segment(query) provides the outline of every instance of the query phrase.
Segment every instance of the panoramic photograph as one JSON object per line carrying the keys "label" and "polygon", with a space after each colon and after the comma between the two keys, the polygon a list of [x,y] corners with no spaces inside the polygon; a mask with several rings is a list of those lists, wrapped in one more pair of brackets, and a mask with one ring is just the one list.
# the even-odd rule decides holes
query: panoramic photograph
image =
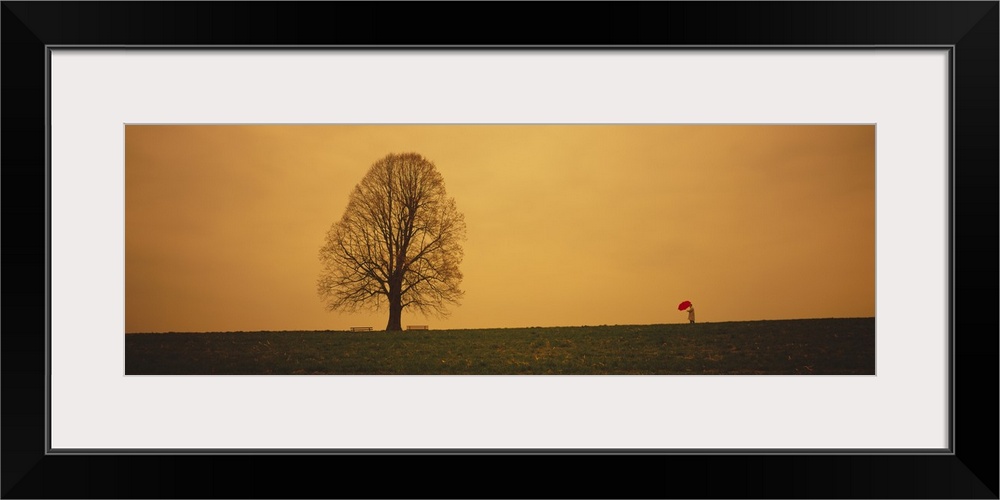
{"label": "panoramic photograph", "polygon": [[872,125],[554,125],[125,125],[125,292],[124,375],[876,375],[876,127]]}

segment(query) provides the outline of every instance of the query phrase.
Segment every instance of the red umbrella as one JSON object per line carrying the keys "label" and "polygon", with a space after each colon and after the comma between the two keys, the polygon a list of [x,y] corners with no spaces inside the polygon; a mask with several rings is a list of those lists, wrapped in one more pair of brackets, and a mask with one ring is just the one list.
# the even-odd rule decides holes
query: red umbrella
{"label": "red umbrella", "polygon": [[684,310],[688,308],[692,305],[690,301],[685,301],[681,303],[680,303],[678,307],[678,310]]}

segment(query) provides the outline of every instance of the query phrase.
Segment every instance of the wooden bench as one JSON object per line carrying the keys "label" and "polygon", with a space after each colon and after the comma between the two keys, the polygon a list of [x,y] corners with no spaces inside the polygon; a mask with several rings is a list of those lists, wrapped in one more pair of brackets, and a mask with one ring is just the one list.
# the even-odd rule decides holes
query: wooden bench
{"label": "wooden bench", "polygon": [[372,327],[360,326],[350,327],[350,331],[354,332],[371,331],[374,329]]}
{"label": "wooden bench", "polygon": [[406,330],[429,330],[429,326],[427,325],[408,325]]}

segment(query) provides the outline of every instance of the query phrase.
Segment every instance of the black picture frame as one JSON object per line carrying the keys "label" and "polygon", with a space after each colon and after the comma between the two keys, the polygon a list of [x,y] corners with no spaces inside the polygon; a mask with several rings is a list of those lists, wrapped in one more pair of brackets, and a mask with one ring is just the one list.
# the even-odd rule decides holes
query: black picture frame
{"label": "black picture frame", "polygon": [[[187,498],[420,497],[789,498],[998,498],[997,304],[998,132],[999,2],[743,2],[489,3],[165,2],[4,2],[0,13],[2,78],[3,256],[8,268],[2,318],[2,494],[4,498]],[[47,313],[47,46],[383,46],[620,46],[873,47],[886,46],[951,46],[953,81],[952,238],[952,454],[549,454],[513,453],[309,455],[189,454],[51,455],[46,449]],[[367,480],[372,470],[385,480]]]}

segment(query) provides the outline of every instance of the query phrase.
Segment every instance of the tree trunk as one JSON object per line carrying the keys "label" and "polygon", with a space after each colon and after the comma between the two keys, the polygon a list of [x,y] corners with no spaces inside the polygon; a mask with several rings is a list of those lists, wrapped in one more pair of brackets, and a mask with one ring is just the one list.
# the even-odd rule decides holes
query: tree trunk
{"label": "tree trunk", "polygon": [[389,318],[386,331],[401,331],[401,314],[402,310],[401,295],[402,282],[399,283],[390,283],[389,300]]}

